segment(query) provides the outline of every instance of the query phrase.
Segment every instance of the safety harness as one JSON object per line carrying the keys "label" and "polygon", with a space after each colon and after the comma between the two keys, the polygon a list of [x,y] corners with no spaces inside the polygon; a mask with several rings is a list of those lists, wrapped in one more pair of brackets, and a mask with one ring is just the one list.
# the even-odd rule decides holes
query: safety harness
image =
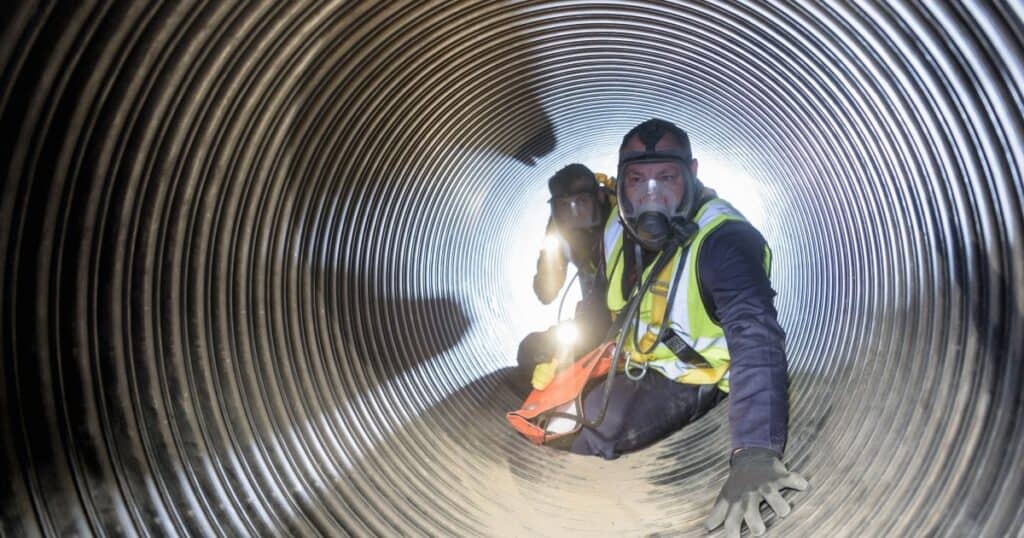
{"label": "safety harness", "polygon": [[[626,306],[609,329],[604,343],[555,376],[551,383],[542,390],[533,390],[518,410],[507,413],[506,418],[511,426],[535,444],[545,444],[576,433],[583,427],[597,429],[606,417],[613,382],[628,333],[633,332],[636,339],[636,330],[642,298],[653,285],[656,299],[660,290],[661,303],[654,306],[659,320],[663,320],[674,299],[668,296],[668,276],[672,270],[668,263],[681,247],[685,256],[694,235],[690,229],[680,229],[675,238],[658,256],[648,276],[639,286],[635,286]],[[588,381],[606,375],[602,405],[597,416],[591,421],[584,415],[582,399]],[[628,357],[623,370],[628,378],[638,380],[646,373],[646,364],[640,374],[632,374]],[[651,349],[659,343],[662,331],[650,342]],[[677,283],[682,264],[678,264],[674,279]],[[625,330],[631,319],[634,324],[634,331]],[[634,341],[634,349],[640,349],[638,343]]]}

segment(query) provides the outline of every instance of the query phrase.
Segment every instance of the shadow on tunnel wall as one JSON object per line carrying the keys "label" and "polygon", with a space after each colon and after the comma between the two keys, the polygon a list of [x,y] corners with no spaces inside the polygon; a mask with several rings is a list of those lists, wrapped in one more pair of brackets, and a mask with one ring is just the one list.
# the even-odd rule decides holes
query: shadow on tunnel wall
{"label": "shadow on tunnel wall", "polygon": [[[472,322],[465,306],[449,290],[457,288],[466,267],[480,261],[470,252],[427,252],[449,234],[460,244],[479,227],[470,220],[488,218],[473,213],[479,195],[490,191],[487,178],[457,192],[430,182],[459,176],[486,177],[492,172],[473,165],[480,160],[491,162],[495,154],[515,161],[502,164],[522,171],[553,151],[557,144],[551,119],[541,103],[541,82],[535,78],[536,46],[528,40],[529,27],[498,28],[505,45],[521,43],[514,58],[490,41],[493,36],[481,35],[467,28],[461,35],[444,32],[448,25],[487,14],[490,6],[428,4],[404,5],[379,4],[335,23],[320,55],[313,56],[300,78],[311,81],[287,104],[289,123],[283,128],[284,150],[283,197],[297,205],[295,221],[308,220],[301,232],[323,249],[309,259],[314,294],[323,295],[342,346],[352,345],[339,359],[359,363],[372,375],[359,379],[363,393],[428,362],[459,344]],[[396,41],[387,43],[389,56],[369,55],[361,69],[353,69],[354,60],[372,47],[362,41],[380,39],[373,20],[385,18]],[[513,59],[519,66],[513,75],[497,86],[459,73],[492,70]],[[430,61],[433,56],[449,57],[448,72],[421,72],[409,65],[396,73],[395,64]],[[425,135],[436,136],[436,123],[458,123],[461,128],[441,133],[445,141],[424,141]],[[424,217],[417,219],[395,218],[395,206],[417,207]],[[452,107],[452,103],[474,102],[474,110]],[[425,267],[424,258],[434,255],[440,265]],[[445,20],[445,25],[424,24],[434,19]],[[430,279],[426,284],[409,284],[416,279]]]}
{"label": "shadow on tunnel wall", "polygon": [[[948,407],[938,412],[947,414],[951,425],[957,426],[957,437],[976,445],[969,454],[966,466],[970,469],[1010,468],[1021,463],[1014,460],[1013,451],[1005,449],[1019,442],[1019,425],[1015,429],[1013,415],[1024,409],[1020,386],[1024,378],[1024,362],[1012,346],[1020,337],[1012,333],[1015,327],[1024,327],[1024,295],[1011,284],[1012,262],[1022,251],[1018,236],[986,235],[980,230],[972,230],[965,245],[957,245],[953,280],[967,323],[952,349],[938,350],[939,368],[953,378],[953,388],[967,403],[956,408],[955,398],[934,398],[923,403],[929,408],[942,401]],[[1008,474],[988,471],[960,474],[957,489],[986,493],[945,514],[941,527],[948,529],[951,535],[972,536],[984,534],[986,518],[992,518],[996,507],[1004,501],[996,492],[1006,489],[1016,492],[1016,499],[1024,499],[1024,485]],[[953,460],[938,462],[954,476],[956,468],[965,462]],[[964,512],[974,517],[956,517]]]}
{"label": "shadow on tunnel wall", "polygon": [[[462,303],[445,292],[411,294],[402,286],[415,266],[387,260],[392,237],[410,230],[376,230],[375,251],[349,266],[351,252],[332,249],[332,226],[358,236],[374,231],[350,228],[384,201],[401,201],[418,178],[440,175],[448,147],[499,154],[526,166],[555,148],[554,129],[540,102],[525,51],[521,73],[495,89],[469,76],[442,87],[403,69],[401,59],[453,53],[438,44],[451,36],[442,25],[420,25],[425,20],[479,16],[466,6],[337,3],[331,6],[145,5],[28,2],[6,6],[2,24],[0,115],[0,168],[5,172],[0,212],[0,246],[4,259],[0,297],[0,435],[3,447],[0,462],[0,535],[135,533],[145,528],[204,534],[216,527],[265,535],[284,528],[300,534],[335,529],[317,504],[302,505],[303,480],[290,470],[293,454],[305,453],[304,429],[338,401],[308,392],[311,357],[329,356],[344,370],[359,360],[370,374],[332,395],[343,403],[458,345],[471,323]],[[442,105],[467,100],[491,112],[425,152],[420,138],[442,120],[465,126],[468,111]],[[499,62],[509,56],[485,35],[460,40],[478,62]],[[333,355],[303,329],[311,324],[352,345]],[[375,42],[402,41],[371,64],[355,60]],[[339,285],[359,292],[360,303],[340,304]],[[354,187],[367,179],[398,187],[366,191]],[[336,313],[332,324],[321,318],[323,304]],[[344,503],[333,499],[328,512],[345,513]]]}
{"label": "shadow on tunnel wall", "polygon": [[[821,370],[803,404],[824,408],[826,432],[795,450],[818,488],[786,523],[805,533],[852,534],[851,519],[871,519],[879,535],[919,518],[940,531],[970,535],[975,524],[1002,536],[1022,528],[1021,428],[1020,175],[985,176],[987,170],[1020,164],[1021,10],[1014,2],[861,3],[497,2],[175,2],[5,2],[0,19],[0,253],[0,535],[476,535],[510,518],[562,517],[563,488],[543,481],[543,470],[563,470],[580,517],[600,518],[607,508],[634,522],[633,505],[674,513],[690,502],[690,522],[705,514],[726,463],[666,458],[680,473],[656,478],[672,491],[653,500],[647,479],[670,465],[651,461],[702,431],[690,430],[624,465],[565,458],[532,448],[505,425],[500,413],[519,403],[500,372],[472,381],[419,374],[446,354],[479,370],[498,361],[465,344],[477,310],[475,286],[502,273],[493,258],[452,261],[482,227],[487,202],[506,196],[501,184],[556,148],[586,147],[593,130],[629,105],[681,108],[697,100],[711,103],[703,122],[742,124],[730,137],[756,138],[750,111],[762,105],[781,141],[846,130],[814,154],[788,153],[788,142],[767,148],[781,158],[818,161],[847,177],[839,146],[898,161],[905,151],[985,153],[977,174],[963,175],[963,197],[925,209],[938,219],[954,211],[989,220],[969,233],[1009,236],[973,251],[958,273],[935,271],[936,293],[964,294],[970,313],[939,311],[921,327],[953,345],[930,356],[873,357],[864,373],[913,373],[917,383],[936,387],[933,401],[909,392],[897,377],[855,379],[820,355],[808,359]],[[885,266],[900,262],[894,244],[933,232],[889,229],[876,236],[851,235],[852,251],[879,239]],[[829,305],[829,318],[799,320],[848,342],[861,313]],[[848,177],[876,188],[894,178],[925,206],[935,190],[888,176]],[[904,306],[891,288],[877,293],[878,313],[897,320]],[[830,293],[835,273],[811,271],[792,282]],[[892,324],[878,330],[897,349],[924,349]],[[705,421],[714,451],[727,449],[721,412]],[[891,396],[901,424],[883,410],[874,383]],[[859,212],[864,201],[836,190],[837,202]],[[813,210],[794,217],[812,225],[835,214]],[[907,136],[898,148],[873,135],[886,131]],[[927,439],[909,438],[903,424],[929,429]],[[923,258],[959,255],[960,244]],[[996,187],[988,205],[974,195]],[[469,272],[468,286],[448,286]],[[940,517],[965,527],[942,529]],[[701,491],[686,496],[691,476]],[[711,81],[680,89],[677,81]]]}

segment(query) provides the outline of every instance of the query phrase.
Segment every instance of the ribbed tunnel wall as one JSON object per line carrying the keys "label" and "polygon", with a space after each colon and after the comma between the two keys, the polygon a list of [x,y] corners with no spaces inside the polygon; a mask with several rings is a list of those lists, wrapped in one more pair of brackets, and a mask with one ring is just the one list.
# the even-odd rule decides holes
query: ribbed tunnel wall
{"label": "ribbed tunnel wall", "polygon": [[700,525],[727,475],[727,405],[650,449],[608,462],[532,447],[504,425],[503,413],[518,404],[505,378],[519,338],[554,321],[554,311],[538,307],[529,286],[545,220],[545,178],[575,159],[609,168],[622,133],[641,120],[661,115],[690,130],[698,159],[733,170],[763,208],[762,230],[774,247],[777,303],[787,333],[792,386],[788,464],[811,479],[811,491],[791,495],[793,515],[768,523],[774,536],[1020,536],[1024,525],[1023,250],[1024,7],[1012,2],[756,3],[557,2],[341,3],[333,6],[121,3],[23,3],[4,7],[0,57],[2,307],[0,534],[282,535],[703,535]]}

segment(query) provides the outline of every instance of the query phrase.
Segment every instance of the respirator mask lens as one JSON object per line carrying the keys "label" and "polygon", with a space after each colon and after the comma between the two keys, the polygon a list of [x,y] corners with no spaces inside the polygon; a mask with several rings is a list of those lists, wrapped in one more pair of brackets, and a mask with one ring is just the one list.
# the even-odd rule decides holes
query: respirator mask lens
{"label": "respirator mask lens", "polygon": [[678,206],[681,199],[666,182],[653,178],[631,179],[627,194],[632,205],[634,213],[638,215],[649,212],[661,213],[667,216],[672,214]]}
{"label": "respirator mask lens", "polygon": [[[678,167],[673,166],[674,170],[653,170],[658,173],[652,175],[640,174],[635,170],[626,170],[622,194],[625,198],[623,206],[624,216],[633,220],[634,233],[639,241],[647,248],[656,249],[662,248],[671,235],[671,219],[676,217],[682,203],[685,192],[685,184],[682,172]],[[644,173],[652,170],[639,170]]]}
{"label": "respirator mask lens", "polygon": [[579,194],[561,196],[552,199],[553,212],[558,225],[567,229],[585,229],[600,225],[596,196],[591,193],[581,193]]}
{"label": "respirator mask lens", "polygon": [[644,213],[660,213],[671,219],[680,208],[683,198],[685,189],[684,182],[681,172],[677,172],[653,177],[647,177],[627,172],[628,176],[624,179],[625,183],[624,195],[628,201],[630,217],[637,217]]}

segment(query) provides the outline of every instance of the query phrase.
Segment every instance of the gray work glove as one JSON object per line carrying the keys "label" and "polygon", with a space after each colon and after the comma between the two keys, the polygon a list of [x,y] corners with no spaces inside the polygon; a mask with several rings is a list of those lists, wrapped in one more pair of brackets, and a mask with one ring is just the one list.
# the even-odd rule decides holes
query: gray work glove
{"label": "gray work glove", "polygon": [[705,523],[706,530],[712,531],[724,522],[725,536],[729,538],[739,538],[742,522],[745,520],[753,535],[759,536],[765,533],[766,528],[760,514],[761,501],[766,501],[779,517],[786,517],[792,509],[778,491],[787,488],[803,491],[808,487],[807,481],[797,473],[789,472],[774,451],[764,448],[747,448],[733,455],[731,465],[730,476],[723,487],[709,516]]}

